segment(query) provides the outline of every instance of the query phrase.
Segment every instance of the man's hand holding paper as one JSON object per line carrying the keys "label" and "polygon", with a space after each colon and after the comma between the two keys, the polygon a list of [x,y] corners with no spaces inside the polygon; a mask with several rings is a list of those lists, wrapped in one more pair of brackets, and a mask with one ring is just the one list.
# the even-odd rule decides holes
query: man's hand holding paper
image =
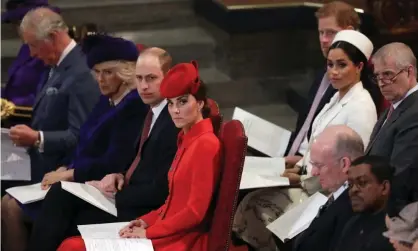
{"label": "man's hand holding paper", "polygon": [[115,174],[109,174],[104,177],[101,181],[90,181],[85,183],[92,186],[93,186],[103,193],[106,197],[110,198],[114,198],[115,193],[123,188],[124,182],[124,178],[122,174],[118,174],[114,173]]}
{"label": "man's hand holding paper", "polygon": [[101,181],[101,184],[102,182],[104,188],[108,190],[116,190],[116,188],[119,192],[123,187],[124,183],[124,177],[123,175],[118,173],[113,173],[115,174],[109,174],[104,177]]}
{"label": "man's hand holding paper", "polygon": [[106,197],[110,199],[112,199],[115,197],[115,193],[117,192],[116,188],[110,189],[112,188],[106,187],[103,185],[105,184],[101,182],[103,181],[90,181],[85,183],[88,185],[90,185],[96,188]]}

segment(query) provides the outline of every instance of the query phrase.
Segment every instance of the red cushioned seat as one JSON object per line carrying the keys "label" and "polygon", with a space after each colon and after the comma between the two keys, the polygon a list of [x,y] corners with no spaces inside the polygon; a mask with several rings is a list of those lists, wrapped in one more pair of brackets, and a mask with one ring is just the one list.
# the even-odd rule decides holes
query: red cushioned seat
{"label": "red cushioned seat", "polygon": [[237,247],[232,246],[231,237],[233,219],[236,209],[240,183],[247,146],[247,142],[248,140],[245,134],[243,126],[241,122],[237,120],[233,120],[223,124],[220,133],[220,137],[223,147],[223,165],[221,178],[215,201],[209,236],[209,245],[208,250],[213,251],[242,250],[247,250],[245,246]]}
{"label": "red cushioned seat", "polygon": [[219,135],[220,130],[223,119],[222,115],[220,114],[220,110],[218,105],[217,102],[213,100],[208,98],[207,100],[208,104],[208,106],[210,109],[210,116],[214,130],[215,134],[218,135]]}

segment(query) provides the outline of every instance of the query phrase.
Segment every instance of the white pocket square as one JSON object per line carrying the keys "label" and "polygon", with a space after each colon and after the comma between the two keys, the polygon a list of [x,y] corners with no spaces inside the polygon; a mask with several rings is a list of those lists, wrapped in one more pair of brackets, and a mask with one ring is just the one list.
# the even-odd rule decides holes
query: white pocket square
{"label": "white pocket square", "polygon": [[48,89],[47,87],[46,94],[47,95],[51,95],[58,94],[58,89],[54,87],[49,87]]}

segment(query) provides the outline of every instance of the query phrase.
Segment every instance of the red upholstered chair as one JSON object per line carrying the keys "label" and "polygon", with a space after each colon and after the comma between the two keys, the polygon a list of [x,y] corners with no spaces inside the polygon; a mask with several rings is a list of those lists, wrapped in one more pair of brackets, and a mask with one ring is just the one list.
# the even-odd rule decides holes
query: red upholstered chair
{"label": "red upholstered chair", "polygon": [[[83,239],[79,236],[74,236],[76,237],[71,237],[63,241],[57,251],[83,251],[87,250],[85,248]],[[219,135],[220,127],[221,129],[222,118],[218,104],[213,100],[212,99],[208,99],[208,105],[211,111],[210,114],[210,118],[211,118],[214,129],[215,134]],[[245,151],[245,148],[244,150],[241,151]],[[229,125],[228,128],[230,127]]]}
{"label": "red upholstered chair", "polygon": [[211,118],[215,134],[218,135],[219,135],[220,130],[223,119],[222,115],[220,114],[220,110],[218,104],[213,100],[208,98],[207,101],[208,104],[207,104],[210,109],[210,118]]}
{"label": "red upholstered chair", "polygon": [[223,145],[223,163],[221,179],[214,203],[214,209],[209,236],[209,245],[208,250],[213,251],[243,250],[247,250],[246,247],[233,247],[231,241],[231,236],[233,220],[236,208],[242,171],[247,148],[247,138],[242,123],[237,120],[232,120],[222,125],[220,135],[220,139]]}

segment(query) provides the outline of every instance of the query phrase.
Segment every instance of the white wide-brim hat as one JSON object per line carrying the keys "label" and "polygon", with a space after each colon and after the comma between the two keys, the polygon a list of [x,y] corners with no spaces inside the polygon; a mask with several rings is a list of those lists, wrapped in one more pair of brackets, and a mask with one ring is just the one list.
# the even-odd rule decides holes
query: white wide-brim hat
{"label": "white wide-brim hat", "polygon": [[374,48],[373,44],[368,37],[361,33],[357,31],[353,30],[343,30],[339,32],[338,32],[335,37],[332,43],[333,44],[340,41],[344,41],[349,43],[351,44],[361,51],[365,56],[367,60],[369,60],[372,54]]}

